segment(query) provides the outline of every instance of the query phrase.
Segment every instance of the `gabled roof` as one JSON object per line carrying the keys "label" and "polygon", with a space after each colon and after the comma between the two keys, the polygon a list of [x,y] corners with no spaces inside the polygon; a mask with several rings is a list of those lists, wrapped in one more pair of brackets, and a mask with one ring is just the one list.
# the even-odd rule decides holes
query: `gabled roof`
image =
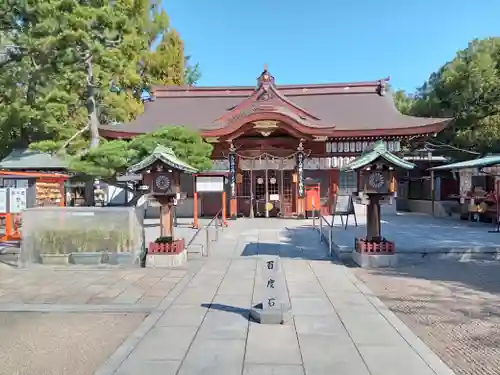
{"label": "gabled roof", "polygon": [[128,168],[128,172],[132,173],[140,171],[145,169],[149,167],[157,161],[160,161],[169,166],[175,169],[188,173],[196,173],[198,170],[176,157],[176,156],[172,149],[170,148],[158,145],[153,152],[153,153],[138,163]]}
{"label": "gabled roof", "polygon": [[374,162],[378,159],[383,159],[387,162],[399,168],[406,169],[413,169],[416,165],[399,157],[388,151],[383,141],[377,141],[373,146],[369,148],[359,157],[353,160],[342,168],[346,171],[355,171],[364,167]]}
{"label": "gabled roof", "polygon": [[68,164],[63,159],[51,154],[28,149],[17,149],[19,150],[14,150],[6,157],[0,161],[0,169],[9,170],[18,170],[22,169],[31,170],[64,170],[68,168]]}
{"label": "gabled roof", "polygon": [[428,170],[438,171],[443,170],[449,170],[471,168],[481,168],[500,164],[500,155],[489,155],[487,156],[471,160],[460,162],[444,165],[433,167]]}
{"label": "gabled roof", "polygon": [[[245,109],[254,111],[271,110],[292,112],[310,127],[318,132],[323,129],[329,136],[342,137],[359,136],[432,134],[440,131],[449,123],[450,119],[436,118],[422,118],[402,115],[396,108],[391,93],[386,91],[385,86],[388,79],[368,82],[297,85],[275,85],[273,78],[266,69],[259,78],[257,87],[246,86],[242,87],[158,87],[153,90],[155,101],[145,104],[145,113],[130,123],[102,127],[103,131],[136,134],[152,132],[163,126],[182,125],[201,132],[213,132],[226,127],[233,117]],[[269,78],[266,82],[261,79],[267,74]]]}

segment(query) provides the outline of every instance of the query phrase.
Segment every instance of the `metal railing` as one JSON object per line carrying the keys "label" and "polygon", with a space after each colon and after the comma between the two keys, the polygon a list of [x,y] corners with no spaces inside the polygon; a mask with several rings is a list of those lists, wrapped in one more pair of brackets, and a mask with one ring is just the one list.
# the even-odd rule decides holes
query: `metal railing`
{"label": "metal railing", "polygon": [[[201,250],[200,252],[202,256],[207,257],[210,255],[211,242],[218,241],[219,237],[219,232],[223,230],[224,224],[222,221],[222,208],[209,222],[208,224],[200,227],[191,239],[186,246],[186,249],[193,245],[201,246]],[[193,244],[194,241],[203,230],[206,234],[205,241],[205,245],[201,244]],[[215,228],[215,235],[213,239],[211,237],[211,228]],[[220,216],[220,221],[218,220]]]}
{"label": "metal railing", "polygon": [[[328,247],[329,255],[332,256],[333,246],[332,248],[333,238],[333,217],[331,224],[326,217],[322,215],[320,210],[313,210],[313,228],[314,230],[318,229],[320,241],[321,242],[327,241]],[[325,223],[328,228],[328,237],[326,237],[323,231],[323,227]],[[315,213],[319,214],[318,215],[319,225],[315,224],[317,219]]]}

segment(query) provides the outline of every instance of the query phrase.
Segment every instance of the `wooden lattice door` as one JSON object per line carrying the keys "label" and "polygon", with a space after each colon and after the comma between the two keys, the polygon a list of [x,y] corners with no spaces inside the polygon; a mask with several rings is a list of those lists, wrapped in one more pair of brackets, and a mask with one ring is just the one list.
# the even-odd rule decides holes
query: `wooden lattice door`
{"label": "wooden lattice door", "polygon": [[281,171],[282,175],[281,193],[282,199],[282,211],[283,209],[282,215],[286,217],[292,216],[294,209],[293,200],[294,202],[293,195],[293,190],[292,171]]}

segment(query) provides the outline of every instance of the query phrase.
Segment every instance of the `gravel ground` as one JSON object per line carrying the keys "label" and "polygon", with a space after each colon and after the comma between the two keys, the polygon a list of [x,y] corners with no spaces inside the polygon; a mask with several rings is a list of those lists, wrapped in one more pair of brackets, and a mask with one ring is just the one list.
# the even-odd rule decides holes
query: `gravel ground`
{"label": "gravel ground", "polygon": [[56,313],[0,313],[0,375],[92,375],[96,370],[116,349],[124,340],[144,320],[144,314],[99,314],[77,313],[72,314]]}
{"label": "gravel ground", "polygon": [[409,327],[453,369],[457,375],[500,375],[500,263],[496,261],[480,261],[466,262],[439,260],[418,265],[403,267],[391,270],[371,270],[356,268],[352,269],[357,277],[368,285],[371,290]]}

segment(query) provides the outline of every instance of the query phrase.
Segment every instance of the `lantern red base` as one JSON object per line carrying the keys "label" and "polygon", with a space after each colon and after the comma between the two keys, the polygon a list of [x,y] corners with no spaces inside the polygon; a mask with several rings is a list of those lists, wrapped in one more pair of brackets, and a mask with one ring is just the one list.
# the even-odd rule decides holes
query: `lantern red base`
{"label": "lantern red base", "polygon": [[170,243],[162,243],[150,242],[148,248],[148,254],[170,254],[172,255],[181,253],[185,247],[185,243],[184,238],[180,238],[175,240]]}
{"label": "lantern red base", "polygon": [[383,255],[386,254],[390,255],[395,253],[395,245],[393,241],[388,241],[384,238],[379,241],[369,241],[365,238],[355,238],[355,248],[357,252],[365,254]]}

